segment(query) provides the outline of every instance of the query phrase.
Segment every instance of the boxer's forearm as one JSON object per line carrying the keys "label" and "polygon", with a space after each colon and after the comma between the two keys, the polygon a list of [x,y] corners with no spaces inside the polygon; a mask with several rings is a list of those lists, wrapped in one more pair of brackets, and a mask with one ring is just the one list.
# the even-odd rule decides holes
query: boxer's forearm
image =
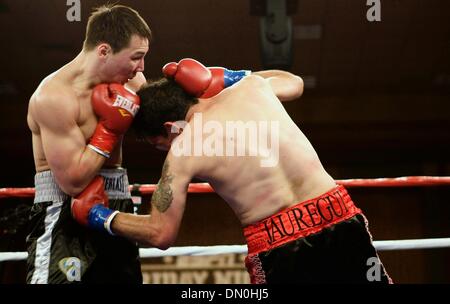
{"label": "boxer's forearm", "polygon": [[163,234],[159,228],[155,224],[150,221],[150,215],[137,215],[126,213],[121,212],[115,217],[111,225],[111,229],[114,234],[124,237],[134,242],[137,242],[140,246],[145,247],[155,247],[163,249],[166,249],[161,241],[161,237]]}
{"label": "boxer's forearm", "polygon": [[71,196],[76,196],[87,186],[100,169],[105,162],[106,158],[86,147],[80,147],[73,145],[71,147],[68,139],[65,143],[64,147],[54,147],[53,150],[47,152],[47,159],[49,166],[53,173],[58,184],[63,191]]}

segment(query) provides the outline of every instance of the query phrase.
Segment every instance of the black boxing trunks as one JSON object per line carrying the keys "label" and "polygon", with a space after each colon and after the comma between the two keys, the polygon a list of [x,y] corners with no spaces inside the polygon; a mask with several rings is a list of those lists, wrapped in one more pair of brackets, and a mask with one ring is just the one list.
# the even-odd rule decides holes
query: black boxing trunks
{"label": "black boxing trunks", "polygon": [[[106,233],[89,229],[78,224],[71,216],[71,198],[60,190],[50,170],[35,174],[35,197],[30,216],[30,232],[27,238],[27,249],[28,253],[27,266],[27,282],[32,284],[89,283],[142,284],[142,276],[137,245],[121,237],[110,235]],[[134,208],[131,198],[126,170],[121,168],[119,169],[102,169],[99,174],[104,177],[105,185],[105,190],[109,198],[109,208],[123,212],[134,213]]]}
{"label": "black boxing trunks", "polygon": [[318,197],[294,205],[258,222],[244,228],[244,234],[247,241],[248,253],[245,262],[252,284],[319,283],[392,283],[383,266],[372,243],[372,238],[368,230],[368,223],[361,210],[355,206],[344,186],[337,187]]}

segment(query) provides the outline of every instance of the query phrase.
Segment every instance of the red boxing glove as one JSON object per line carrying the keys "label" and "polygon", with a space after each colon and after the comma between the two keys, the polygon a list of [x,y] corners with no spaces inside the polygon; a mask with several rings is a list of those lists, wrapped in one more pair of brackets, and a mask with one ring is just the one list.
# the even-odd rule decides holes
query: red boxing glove
{"label": "red boxing glove", "polygon": [[164,75],[175,80],[187,93],[197,97],[205,98],[209,98],[216,95],[226,88],[237,82],[245,76],[250,74],[250,71],[245,70],[237,71],[230,70],[220,67],[213,67],[207,68],[199,62],[191,58],[181,59],[179,63],[172,62],[165,65],[162,70]]}
{"label": "red boxing glove", "polygon": [[211,82],[212,77],[211,73],[204,65],[199,62],[195,60],[190,58],[186,58],[179,61],[179,63],[172,62],[165,65],[162,69],[164,75],[169,78],[173,78],[187,93],[196,97],[201,97],[203,93],[209,86]]}
{"label": "red boxing glove", "polygon": [[79,195],[72,199],[71,204],[71,210],[73,218],[79,223],[84,226],[101,231],[106,231],[112,235],[114,235],[111,230],[111,224],[112,220],[119,211],[115,211],[108,208],[108,198],[104,190],[104,181],[102,176],[96,176],[91,182]]}
{"label": "red boxing glove", "polygon": [[100,84],[93,88],[91,99],[92,107],[99,120],[96,128],[91,138],[88,146],[98,153],[108,158],[119,138],[127,131],[139,109],[140,101],[139,97],[133,92],[127,89],[122,84]]}
{"label": "red boxing glove", "polygon": [[79,223],[85,226],[88,226],[88,216],[90,211],[92,207],[98,204],[108,207],[108,198],[104,190],[104,181],[102,176],[96,176],[86,188],[76,197],[72,198],[71,209],[73,218]]}
{"label": "red boxing glove", "polygon": [[224,73],[225,69],[220,67],[212,67],[208,68],[212,75],[210,84],[207,89],[203,92],[202,97],[203,98],[209,98],[214,96],[221,92],[225,87],[224,78]]}

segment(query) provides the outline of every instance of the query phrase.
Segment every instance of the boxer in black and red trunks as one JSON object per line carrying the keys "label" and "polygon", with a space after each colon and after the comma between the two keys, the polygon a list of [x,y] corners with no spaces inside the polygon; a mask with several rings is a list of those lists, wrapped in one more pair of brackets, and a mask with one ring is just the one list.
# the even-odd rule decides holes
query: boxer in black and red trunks
{"label": "boxer in black and red trunks", "polygon": [[218,68],[209,69],[192,59],[183,59],[178,63],[167,64],[163,70],[167,77],[142,87],[137,93],[141,100],[141,108],[134,121],[135,131],[158,148],[168,150],[161,177],[152,199],[151,216],[139,216],[122,213],[117,214],[111,224],[111,230],[117,234],[138,242],[143,246],[154,246],[164,249],[172,245],[176,239],[185,208],[188,185],[194,177],[207,181],[229,205],[241,223],[248,241],[249,253],[247,264],[253,283],[348,282],[390,282],[371,243],[364,216],[354,205],[343,187],[338,187],[332,177],[326,172],[310,142],[289,116],[280,102],[298,99],[304,90],[302,78],[285,71],[272,70],[249,73],[242,71],[235,72]]}
{"label": "boxer in black and red trunks", "polygon": [[308,283],[312,282],[335,283],[341,282],[358,283],[376,282],[385,283],[392,283],[387,274],[372,244],[372,239],[367,226],[367,221],[361,210],[355,206],[344,186],[338,186],[328,192],[316,198],[299,203],[258,222],[244,228],[244,234],[247,240],[248,254],[245,263],[249,273],[252,283]]}

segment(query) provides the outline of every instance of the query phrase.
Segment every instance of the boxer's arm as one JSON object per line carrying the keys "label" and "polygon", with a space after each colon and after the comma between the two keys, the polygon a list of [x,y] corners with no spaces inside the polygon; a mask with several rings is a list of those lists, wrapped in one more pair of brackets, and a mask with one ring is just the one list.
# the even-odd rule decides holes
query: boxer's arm
{"label": "boxer's arm", "polygon": [[104,163],[105,158],[87,147],[83,134],[76,121],[76,118],[79,114],[79,106],[74,97],[69,94],[60,92],[56,94],[41,96],[33,103],[32,113],[34,118],[39,125],[42,144],[47,162],[55,177],[58,184],[65,193],[74,196],[81,192],[93,178]]}
{"label": "boxer's arm", "polygon": [[294,100],[298,98],[302,95],[304,88],[304,84],[302,78],[289,72],[280,70],[267,70],[263,71],[253,72],[252,75],[257,75],[262,77],[266,79],[269,83],[276,96],[282,101],[289,101]]}
{"label": "boxer's arm", "polygon": [[189,175],[182,171],[184,167],[177,171],[179,161],[170,156],[170,151],[169,155],[164,164],[161,177],[159,181],[156,189],[152,196],[151,206],[151,215],[135,215],[124,213],[117,214],[111,225],[111,229],[114,234],[122,236],[137,242],[143,247],[156,247],[164,250],[172,246],[177,237],[185,207],[188,186],[191,179]]}

